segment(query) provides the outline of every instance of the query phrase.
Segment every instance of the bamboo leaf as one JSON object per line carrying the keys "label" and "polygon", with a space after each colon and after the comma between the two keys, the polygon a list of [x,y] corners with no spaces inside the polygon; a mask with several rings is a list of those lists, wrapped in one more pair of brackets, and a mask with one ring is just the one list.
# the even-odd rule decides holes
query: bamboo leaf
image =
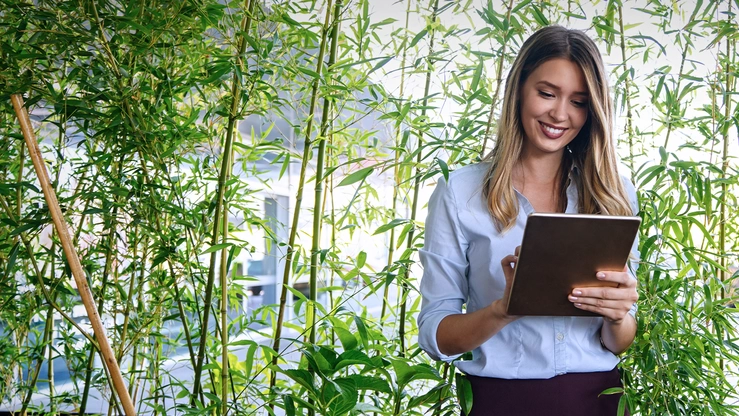
{"label": "bamboo leaf", "polygon": [[359,170],[345,177],[337,186],[338,187],[350,185],[363,180],[373,173],[374,168],[370,167],[366,167]]}
{"label": "bamboo leaf", "polygon": [[414,47],[428,32],[427,29],[423,29],[423,30],[416,34],[410,43],[408,47],[409,49]]}
{"label": "bamboo leaf", "polygon": [[216,244],[201,252],[201,255],[210,253],[224,249],[225,249],[234,245],[231,243],[222,243],[220,244]]}

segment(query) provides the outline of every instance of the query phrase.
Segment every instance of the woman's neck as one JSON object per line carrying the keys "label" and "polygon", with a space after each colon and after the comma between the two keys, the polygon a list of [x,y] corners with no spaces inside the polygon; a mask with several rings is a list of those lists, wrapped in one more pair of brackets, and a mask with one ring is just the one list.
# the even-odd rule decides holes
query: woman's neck
{"label": "woman's neck", "polygon": [[533,206],[536,212],[557,212],[559,208],[560,172],[562,160],[561,161],[562,154],[557,155],[543,155],[540,157],[521,157],[514,167],[512,178],[513,186],[526,197]]}
{"label": "woman's neck", "polygon": [[563,154],[559,153],[542,155],[526,155],[524,152],[516,165],[513,172],[513,177],[514,185],[517,181],[522,185],[533,185],[539,188],[543,186],[549,186],[556,187],[559,182]]}

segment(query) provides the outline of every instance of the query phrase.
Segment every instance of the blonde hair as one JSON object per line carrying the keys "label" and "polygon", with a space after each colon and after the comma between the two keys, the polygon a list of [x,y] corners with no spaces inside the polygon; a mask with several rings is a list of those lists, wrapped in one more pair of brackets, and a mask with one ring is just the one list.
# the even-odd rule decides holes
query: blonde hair
{"label": "blonde hair", "polygon": [[512,227],[518,214],[518,202],[512,184],[513,170],[521,155],[525,135],[520,117],[521,87],[532,72],[539,66],[550,59],[563,58],[574,62],[582,69],[589,92],[588,118],[578,135],[568,146],[570,151],[564,151],[559,178],[558,211],[564,212],[567,203],[566,190],[570,171],[573,167],[579,170],[578,191],[578,208],[580,213],[616,215],[633,215],[632,210],[617,168],[617,160],[612,132],[613,106],[602,59],[595,43],[584,33],[559,26],[550,26],[539,30],[525,41],[507,77],[501,116],[498,125],[495,147],[483,160],[490,163],[483,186],[483,194],[498,231],[503,232]]}

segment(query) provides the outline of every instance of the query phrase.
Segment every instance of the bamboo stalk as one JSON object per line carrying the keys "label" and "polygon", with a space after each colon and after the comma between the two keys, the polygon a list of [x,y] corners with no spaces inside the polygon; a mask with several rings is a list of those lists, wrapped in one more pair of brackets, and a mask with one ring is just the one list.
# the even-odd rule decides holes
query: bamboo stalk
{"label": "bamboo stalk", "polygon": [[[226,416],[228,411],[228,365],[228,333],[227,310],[228,293],[227,278],[227,250],[222,248],[220,262],[220,280],[221,292],[220,296],[221,330],[221,350],[222,355],[221,360],[221,415]],[[228,201],[224,199],[223,203],[221,243],[226,244],[228,237],[228,218],[229,214],[228,207]],[[229,158],[228,167],[226,174],[226,182],[230,179],[233,162],[233,149],[229,154],[223,156]],[[238,99],[234,96],[234,103]]]}
{"label": "bamboo stalk", "polygon": [[[479,154],[479,158],[483,157],[488,139],[489,141],[495,109],[497,105],[497,101],[502,83],[503,64],[504,64],[507,45],[507,42],[504,42],[501,49],[501,54],[496,71],[496,88],[492,98],[492,102],[486,125],[486,129],[482,145]],[[510,21],[510,18],[513,6],[513,0],[509,0],[507,7],[506,21]]]}
{"label": "bamboo stalk", "polygon": [[[721,180],[721,198],[719,201],[719,259],[720,269],[719,273],[721,282],[726,283],[729,279],[726,248],[726,236],[728,180],[726,182],[729,166],[729,133],[731,109],[731,96],[730,91],[734,91],[734,83],[732,77],[732,62],[736,52],[732,55],[731,50],[732,46],[736,41],[727,36],[726,47],[726,60],[724,98],[724,122],[722,138],[723,142],[722,157]],[[728,2],[727,18],[729,24],[731,22],[732,14],[732,3]],[[721,298],[724,299],[726,295],[725,288],[725,284],[721,284]],[[723,370],[725,365],[723,355],[719,361],[719,367]]]}
{"label": "bamboo stalk", "polygon": [[[401,287],[399,327],[400,356],[405,357],[405,324],[407,300],[409,289],[406,281],[409,271],[409,266],[404,266],[401,272]],[[423,131],[419,129],[418,133],[418,146],[416,162],[416,171],[414,177],[414,191],[411,212],[411,222],[415,221],[417,210],[420,190],[421,174],[420,165],[422,160],[423,140]],[[427,60],[427,68],[421,115],[421,119],[425,117],[428,105],[428,99],[433,68],[433,64],[431,61],[434,51],[434,42],[436,30],[432,29],[430,32],[429,52]],[[406,250],[412,249],[415,228],[413,227],[408,231]],[[432,26],[437,21],[437,17],[439,0],[433,0],[433,9],[431,19]]]}
{"label": "bamboo stalk", "polygon": [[[323,66],[328,28],[330,21],[332,0],[327,0],[328,4],[321,38],[316,66],[316,72],[318,76],[313,82],[310,104],[308,110],[308,117],[304,141],[304,146],[295,204],[289,237],[287,246],[279,306],[278,317],[274,332],[273,350],[279,353],[281,337],[287,298],[287,291],[295,249],[294,247],[296,239],[307,166],[310,160],[312,143],[311,138],[314,114],[318,93],[319,79],[323,70]],[[276,382],[276,372],[274,368],[270,372],[270,394],[274,387]],[[274,356],[271,363],[273,367],[277,364],[278,356]],[[270,411],[274,411],[274,401],[270,401],[269,407]]]}
{"label": "bamboo stalk", "polygon": [[[115,242],[114,238],[117,226],[116,219],[118,214],[119,204],[116,203],[111,214],[106,245],[106,250],[105,261],[99,296],[100,302],[97,306],[98,314],[102,314],[105,300],[105,295],[108,284],[108,279],[113,258],[113,246]],[[80,413],[84,414],[87,404],[90,389],[92,384],[91,382],[95,352],[95,350],[91,348],[88,358],[88,363],[86,371],[82,401],[80,405]],[[116,175],[120,186],[120,181],[122,176],[123,154],[118,161],[117,171]],[[119,202],[120,196],[115,199]],[[122,339],[120,344],[123,345]]]}
{"label": "bamboo stalk", "polygon": [[[326,136],[328,132],[329,124],[329,114],[331,110],[332,99],[328,97],[324,97],[323,108],[316,166],[317,166],[315,184],[315,194],[313,218],[313,228],[311,258],[310,275],[310,302],[309,306],[313,311],[307,315],[311,317],[311,322],[305,324],[309,326],[309,342],[314,345],[316,341],[316,332],[315,328],[317,309],[314,304],[317,302],[317,273],[319,266],[320,240],[322,216],[323,212],[321,206],[324,179],[324,161],[326,142]],[[327,65],[329,68],[335,63],[338,43],[338,36],[340,28],[340,16],[342,4],[342,0],[337,0],[334,7],[334,17],[332,26],[330,51]]]}
{"label": "bamboo stalk", "polygon": [[24,137],[48,206],[68,262],[87,313],[94,331],[95,337],[98,342],[105,364],[109,371],[115,388],[127,416],[135,415],[134,405],[128,393],[117,362],[115,356],[106,336],[102,322],[96,310],[94,300],[75,250],[71,243],[71,239],[54,191],[49,182],[48,174],[42,158],[28,114],[24,106],[22,96],[13,93],[11,100],[20,123]]}
{"label": "bamboo stalk", "polygon": [[29,385],[27,387],[27,393],[22,403],[22,407],[20,411],[21,416],[27,416],[27,409],[30,403],[36,384],[37,384],[43,362],[45,358],[46,350],[49,340],[51,332],[49,329],[53,326],[53,315],[51,320],[47,314],[47,317],[44,329],[44,336],[42,340],[43,347],[42,352],[36,361],[36,367],[32,374]]}
{"label": "bamboo stalk", "polygon": [[[627,75],[624,80],[624,91],[627,109],[626,118],[626,130],[629,147],[629,162],[630,174],[632,182],[635,180],[634,153],[634,134],[632,118],[633,114],[630,96],[630,77]],[[620,45],[622,60],[624,71],[627,71],[627,64],[625,38],[623,20],[622,3],[618,3],[618,10],[620,34]]]}
{"label": "bamboo stalk", "polygon": [[[143,299],[145,281],[146,265],[149,253],[148,247],[149,237],[145,235],[143,241],[142,248],[143,252],[141,256],[141,264],[142,266],[140,270],[137,301],[136,310],[137,315],[142,316],[144,309],[144,297]],[[129,391],[133,396],[135,401],[139,389],[142,371],[138,371],[136,370],[139,352],[139,343],[133,343],[133,348],[130,368],[132,369],[130,373]]]}
{"label": "bamboo stalk", "polygon": [[[212,238],[212,246],[218,243],[219,225],[226,187],[226,177],[231,168],[229,164],[233,145],[234,127],[240,102],[241,88],[240,71],[234,71],[231,94],[232,98],[228,120],[225,142],[223,146],[223,154],[218,186]],[[210,263],[206,288],[203,316],[201,323],[201,334],[195,373],[192,400],[196,399],[201,389],[201,378],[206,346],[210,309],[212,301],[217,250],[210,255]],[[243,56],[245,52],[247,43],[244,36],[249,32],[253,10],[256,0],[247,0],[246,13],[242,20],[242,35],[239,39],[237,51],[237,61],[239,66],[243,65]]]}
{"label": "bamboo stalk", "polygon": [[[397,203],[399,191],[401,184],[399,164],[401,151],[400,147],[401,139],[401,122],[396,122],[395,136],[396,140],[395,145],[396,149],[394,153],[394,172],[395,184],[393,191],[391,214],[394,218],[397,214]],[[401,101],[404,97],[405,77],[405,70],[407,54],[409,18],[411,10],[411,0],[408,0],[406,10],[403,49],[401,60],[401,74],[399,94]],[[395,226],[390,231],[386,273],[390,273],[391,268],[394,260],[395,245]],[[380,318],[380,323],[384,322],[387,306],[389,294],[390,282],[386,279],[383,295]]]}

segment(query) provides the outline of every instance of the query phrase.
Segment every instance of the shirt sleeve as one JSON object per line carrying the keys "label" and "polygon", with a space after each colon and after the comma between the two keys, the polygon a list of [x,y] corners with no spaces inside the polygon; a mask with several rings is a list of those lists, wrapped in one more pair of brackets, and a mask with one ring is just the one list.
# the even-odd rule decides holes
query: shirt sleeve
{"label": "shirt sleeve", "polygon": [[468,243],[463,234],[459,222],[458,209],[452,185],[442,178],[438,182],[428,204],[428,214],[425,225],[425,234],[424,247],[420,251],[420,259],[424,269],[420,287],[422,306],[418,316],[419,338],[419,346],[435,360],[451,361],[462,355],[447,356],[439,350],[436,337],[439,324],[446,316],[462,313],[462,306],[466,302],[468,293],[468,281],[467,276],[469,265],[466,254]]}
{"label": "shirt sleeve", "polygon": [[[637,231],[637,235],[631,249],[628,271],[632,278],[636,280],[636,272],[639,266],[640,259],[639,244],[639,234]],[[638,215],[639,209],[637,195],[635,187],[631,181],[631,180],[626,177],[622,177],[622,182],[623,180],[625,190],[629,200],[629,203],[632,209],[633,215]],[[637,310],[637,305],[635,302],[634,304],[628,313],[635,317]]]}

